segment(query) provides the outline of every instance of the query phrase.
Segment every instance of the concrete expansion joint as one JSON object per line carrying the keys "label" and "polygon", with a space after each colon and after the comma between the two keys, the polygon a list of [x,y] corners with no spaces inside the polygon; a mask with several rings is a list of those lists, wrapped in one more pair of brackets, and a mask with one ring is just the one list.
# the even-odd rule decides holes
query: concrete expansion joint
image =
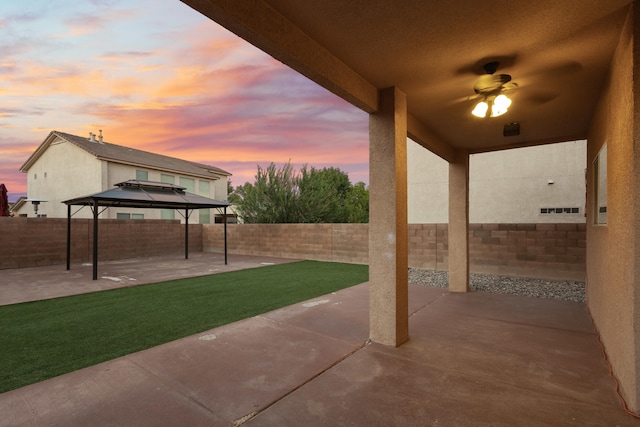
{"label": "concrete expansion joint", "polygon": [[260,410],[252,412],[244,416],[239,418],[233,422],[233,426],[235,427],[239,426],[252,419],[284,399],[304,386],[317,378],[334,367],[338,365],[371,343],[371,339],[368,339],[327,367],[309,378],[263,407]]}
{"label": "concrete expansion joint", "polygon": [[[302,331],[307,334],[311,334],[326,338],[329,335],[299,326],[287,323],[283,321],[279,321],[265,317],[259,316],[255,316],[255,317],[275,324],[280,326],[284,326]],[[346,358],[360,349],[364,347],[370,343],[370,339],[369,339],[363,343],[365,344],[360,345],[354,350],[346,356],[337,361],[333,366]],[[342,338],[334,337],[330,337],[338,341],[351,342],[354,340]]]}
{"label": "concrete expansion joint", "polygon": [[416,309],[416,310],[409,314],[409,318],[413,316],[422,310],[432,305],[448,295],[448,292],[443,292],[439,297]]}

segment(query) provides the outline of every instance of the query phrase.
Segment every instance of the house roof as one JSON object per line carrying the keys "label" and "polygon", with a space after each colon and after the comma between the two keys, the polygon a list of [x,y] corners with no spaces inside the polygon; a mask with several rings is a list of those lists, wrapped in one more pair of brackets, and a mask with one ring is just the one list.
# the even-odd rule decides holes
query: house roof
{"label": "house roof", "polygon": [[20,168],[20,172],[26,172],[57,138],[64,140],[84,150],[99,159],[111,162],[167,171],[180,174],[196,176],[211,179],[218,179],[222,176],[228,176],[232,174],[217,167],[189,161],[106,142],[91,139],[53,130]]}
{"label": "house roof", "polygon": [[15,212],[23,206],[27,201],[27,197],[23,196],[20,196],[14,203],[10,203],[9,206],[9,211],[11,212]]}
{"label": "house roof", "polygon": [[115,207],[150,208],[191,209],[228,207],[230,203],[208,198],[192,193],[185,192],[185,187],[159,182],[135,180],[129,180],[114,185],[116,188],[111,189],[94,194],[63,201],[66,205],[78,205],[91,206],[97,203],[98,206]]}
{"label": "house roof", "polygon": [[[409,137],[451,162],[456,149],[465,149],[472,153],[585,138],[602,89],[607,83],[607,74],[632,2],[628,0],[479,1],[475,0],[339,1],[257,0],[247,7],[245,3],[222,0],[182,0],[182,1],[299,72],[370,114],[379,111],[379,90],[393,86],[406,95]],[[496,74],[510,74],[517,85],[509,94],[514,102],[506,115],[495,118],[478,119],[470,114],[478,100],[474,87],[486,73],[482,66],[494,60],[500,63]],[[520,123],[520,135],[504,135],[504,126],[513,122]]]}

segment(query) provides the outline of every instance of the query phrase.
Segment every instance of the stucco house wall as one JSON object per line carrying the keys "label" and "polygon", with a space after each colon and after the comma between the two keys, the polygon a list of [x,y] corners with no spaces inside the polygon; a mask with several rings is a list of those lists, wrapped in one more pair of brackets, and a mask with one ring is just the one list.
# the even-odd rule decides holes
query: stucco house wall
{"label": "stucco house wall", "polygon": [[[634,6],[625,26],[613,58],[609,76],[592,123],[588,137],[587,206],[587,294],[589,308],[606,350],[615,375],[619,379],[621,393],[632,410],[640,409],[640,311],[639,289],[640,285],[640,157],[638,107],[634,101],[640,96],[639,82],[633,77],[640,74],[640,55],[636,43],[640,34],[640,8]],[[607,210],[606,224],[596,224],[595,179],[594,160],[605,143],[607,147],[607,172],[606,176]]]}
{"label": "stucco house wall", "polygon": [[[200,177],[147,167],[126,165],[118,163],[104,162],[108,164],[108,184],[105,189],[111,188],[117,183],[136,178],[137,171],[143,171],[147,172],[148,180],[152,181],[165,182],[162,178],[173,177],[172,183],[178,185],[183,185],[182,179],[192,180],[193,184],[193,189],[186,189],[191,192],[210,198],[218,200],[227,200],[227,191],[226,179],[211,180]],[[116,219],[118,213],[139,214],[144,214],[144,219],[179,219],[184,224],[184,218],[177,212],[170,218],[162,218],[163,211],[159,209],[109,208],[107,214],[106,218]],[[190,223],[196,224],[200,223],[200,210],[191,215],[189,219]],[[213,217],[219,212],[215,209],[209,209],[210,213],[210,223],[213,223]],[[201,185],[204,181],[205,185]]]}
{"label": "stucco house wall", "polygon": [[[67,208],[61,201],[82,195],[91,194],[102,190],[101,183],[101,161],[97,159],[78,147],[58,139],[50,145],[48,149],[44,151],[38,160],[27,172],[28,198],[46,200],[48,201],[39,205],[38,214],[45,215],[49,217],[67,217]],[[32,204],[27,201],[15,215],[25,214],[30,217],[35,216]],[[79,213],[78,217],[89,217],[92,215]]]}
{"label": "stucco house wall", "polygon": [[[574,141],[562,143],[470,155],[470,200],[469,219],[471,223],[584,223],[585,193],[586,141]],[[442,223],[448,221],[448,163],[409,139],[407,143],[408,161],[408,223]],[[571,214],[564,211],[572,208]],[[543,208],[548,213],[540,213]],[[563,213],[556,213],[561,208]]]}

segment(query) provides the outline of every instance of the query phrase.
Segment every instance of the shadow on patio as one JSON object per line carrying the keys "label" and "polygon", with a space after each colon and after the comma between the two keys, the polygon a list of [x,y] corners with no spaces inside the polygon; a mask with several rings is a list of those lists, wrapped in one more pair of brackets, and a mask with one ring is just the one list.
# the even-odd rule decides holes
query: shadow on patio
{"label": "shadow on patio", "polygon": [[[625,414],[619,402],[585,304],[488,293],[456,294],[437,288],[410,285],[410,341],[397,348],[368,343],[368,284],[364,284],[208,331],[0,395],[1,425],[143,425],[272,426],[363,425],[407,426],[420,425],[462,426],[488,425],[521,426],[536,425],[617,426],[638,425],[638,421]],[[272,261],[252,259],[259,266]],[[133,261],[127,265],[139,273]]]}

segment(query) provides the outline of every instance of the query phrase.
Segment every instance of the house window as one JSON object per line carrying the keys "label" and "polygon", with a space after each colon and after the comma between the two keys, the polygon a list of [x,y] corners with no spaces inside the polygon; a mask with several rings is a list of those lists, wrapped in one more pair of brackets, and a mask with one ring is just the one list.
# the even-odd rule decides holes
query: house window
{"label": "house window", "polygon": [[173,209],[161,209],[161,219],[170,220],[176,219],[175,218],[175,210]]}
{"label": "house window", "polygon": [[169,183],[174,184],[175,182],[175,178],[173,175],[165,174],[161,174],[160,177],[160,181],[164,183]]}
{"label": "house window", "polygon": [[203,195],[201,196],[209,197],[210,195],[210,182],[208,181],[199,180],[199,190],[198,194]]}
{"label": "house window", "polygon": [[183,187],[185,187],[186,191],[191,193],[195,193],[195,180],[190,178],[179,177],[179,185]]}
{"label": "house window", "polygon": [[607,224],[607,144],[605,143],[594,160],[594,209],[594,224]]}
{"label": "house window", "polygon": [[210,222],[210,209],[199,209],[199,223],[202,224],[209,224]]}
{"label": "house window", "polygon": [[147,181],[148,181],[148,171],[142,170],[136,170],[136,180]]}
{"label": "house window", "polygon": [[129,213],[117,213],[117,219],[144,219],[144,214],[134,213],[133,214]]}

